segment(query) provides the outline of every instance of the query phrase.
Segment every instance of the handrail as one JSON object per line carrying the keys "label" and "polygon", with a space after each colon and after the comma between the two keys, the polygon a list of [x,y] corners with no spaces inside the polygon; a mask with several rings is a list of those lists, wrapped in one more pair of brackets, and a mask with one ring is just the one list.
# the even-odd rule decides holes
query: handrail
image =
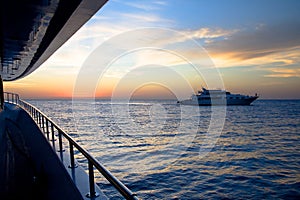
{"label": "handrail", "polygon": [[19,104],[19,95],[14,93],[8,92],[3,92],[4,100],[6,102],[17,104]]}
{"label": "handrail", "polygon": [[[95,192],[94,167],[119,191],[122,196],[129,200],[137,200],[136,194],[131,191],[120,181],[116,177],[112,175],[110,171],[107,169],[86,150],[75,141],[70,135],[65,132],[56,124],[36,107],[23,100],[19,99],[19,95],[14,93],[4,92],[5,102],[13,103],[22,107],[28,112],[40,127],[42,131],[46,134],[46,137],[50,143],[55,148],[55,129],[58,134],[59,144],[59,152],[64,151],[63,146],[62,137],[64,137],[69,143],[70,164],[69,168],[75,168],[76,166],[74,156],[74,147],[88,160],[89,180],[89,186],[90,190],[86,197],[92,198],[97,197],[97,193]],[[51,136],[48,135],[51,133]]]}

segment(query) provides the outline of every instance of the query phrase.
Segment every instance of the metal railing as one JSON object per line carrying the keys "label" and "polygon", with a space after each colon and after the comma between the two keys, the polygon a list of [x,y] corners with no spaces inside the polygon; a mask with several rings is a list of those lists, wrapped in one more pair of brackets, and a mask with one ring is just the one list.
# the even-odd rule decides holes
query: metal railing
{"label": "metal railing", "polygon": [[19,95],[14,93],[6,92],[4,92],[4,98],[5,102],[13,103],[18,105],[19,103]]}
{"label": "metal railing", "polygon": [[77,143],[70,135],[65,132],[49,118],[43,113],[38,109],[24,100],[19,99],[19,95],[13,93],[5,92],[4,94],[5,102],[13,103],[20,106],[26,110],[36,122],[44,133],[50,144],[52,143],[53,148],[55,149],[55,135],[59,136],[58,137],[58,152],[64,152],[63,145],[63,137],[67,140],[69,144],[70,165],[68,166],[71,168],[76,168],[75,160],[74,155],[74,147],[87,159],[88,163],[89,188],[89,192],[86,196],[92,198],[97,197],[97,194],[95,188],[94,167],[119,191],[121,195],[127,199],[134,200],[138,199],[135,194],[131,191],[121,182],[114,176],[98,161],[86,150]]}

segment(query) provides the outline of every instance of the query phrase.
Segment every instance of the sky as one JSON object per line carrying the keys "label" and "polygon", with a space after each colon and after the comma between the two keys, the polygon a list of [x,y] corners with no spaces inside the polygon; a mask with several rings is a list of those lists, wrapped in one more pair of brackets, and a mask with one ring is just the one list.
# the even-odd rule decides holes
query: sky
{"label": "sky", "polygon": [[130,0],[126,1],[118,0],[110,0],[76,33],[42,65],[29,76],[13,82],[4,82],[5,91],[20,93],[21,98],[68,98],[78,95],[82,97],[93,95],[97,97],[108,98],[112,97],[169,98],[183,98],[188,97],[203,86],[213,89],[225,89],[233,93],[239,93],[253,95],[258,92],[261,99],[300,99],[300,1],[296,0],[171,0]]}

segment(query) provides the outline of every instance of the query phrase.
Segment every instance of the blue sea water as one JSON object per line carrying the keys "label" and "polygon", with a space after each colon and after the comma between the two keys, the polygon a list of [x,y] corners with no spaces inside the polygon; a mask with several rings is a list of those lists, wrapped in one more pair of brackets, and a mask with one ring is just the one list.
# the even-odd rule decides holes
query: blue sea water
{"label": "blue sea water", "polygon": [[[256,100],[252,106],[229,106],[224,109],[225,113],[225,122],[221,132],[211,135],[207,134],[212,122],[213,110],[209,107],[195,107],[191,106],[183,108],[190,113],[182,113],[183,107],[176,105],[176,101],[160,100],[136,100],[128,103],[116,102],[112,103],[107,100],[82,100],[74,102],[70,100],[28,100],[28,102],[36,106],[58,124],[88,150],[116,176],[142,199],[300,199],[300,100]],[[97,175],[97,183],[111,199],[122,199],[101,176]],[[84,165],[86,161],[77,154],[78,161]],[[216,122],[222,123],[222,119]]]}

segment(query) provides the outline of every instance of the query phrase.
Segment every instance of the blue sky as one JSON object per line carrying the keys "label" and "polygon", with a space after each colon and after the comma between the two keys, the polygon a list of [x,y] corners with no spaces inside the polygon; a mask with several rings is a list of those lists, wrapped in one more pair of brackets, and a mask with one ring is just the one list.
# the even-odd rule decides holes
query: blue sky
{"label": "blue sky", "polygon": [[171,28],[184,29],[193,29],[201,27],[221,27],[230,29],[248,26],[250,27],[259,23],[270,23],[284,22],[290,20],[295,20],[299,13],[300,2],[296,0],[248,0],[228,0],[224,1],[220,0],[189,0],[185,1],[181,0],[163,1],[126,1],[117,0],[113,1],[110,1],[103,10],[103,12],[115,12],[132,13],[139,15],[143,13],[146,15],[154,14],[162,18],[171,20],[175,25]]}
{"label": "blue sky", "polygon": [[[168,0],[131,1],[111,0],[60,49],[35,72],[31,75],[13,83],[6,84],[6,88],[20,93],[28,97],[65,96],[72,96],[73,89],[78,73],[89,54],[105,41],[109,40],[117,35],[137,28],[154,27],[166,28],[180,32],[190,39],[198,42],[205,49],[219,71],[223,80],[225,88],[233,92],[252,94],[259,93],[262,98],[300,98],[299,90],[300,78],[300,1],[294,0],[197,0]],[[133,59],[135,65],[142,60],[154,60],[160,56],[155,57],[139,53],[135,58],[131,54],[127,59]],[[173,43],[169,41],[169,45],[179,45],[178,38],[174,38]],[[191,81],[195,90],[203,84]],[[156,76],[155,72],[151,75],[148,68],[144,76]],[[118,81],[108,79],[106,84],[111,84]],[[49,88],[45,91],[41,86]],[[59,87],[59,91],[51,89]],[[117,64],[124,63],[124,59]],[[140,64],[149,64],[149,61]],[[55,75],[56,80],[52,81]],[[190,50],[191,54],[195,53]],[[106,95],[110,95],[109,91]]]}

